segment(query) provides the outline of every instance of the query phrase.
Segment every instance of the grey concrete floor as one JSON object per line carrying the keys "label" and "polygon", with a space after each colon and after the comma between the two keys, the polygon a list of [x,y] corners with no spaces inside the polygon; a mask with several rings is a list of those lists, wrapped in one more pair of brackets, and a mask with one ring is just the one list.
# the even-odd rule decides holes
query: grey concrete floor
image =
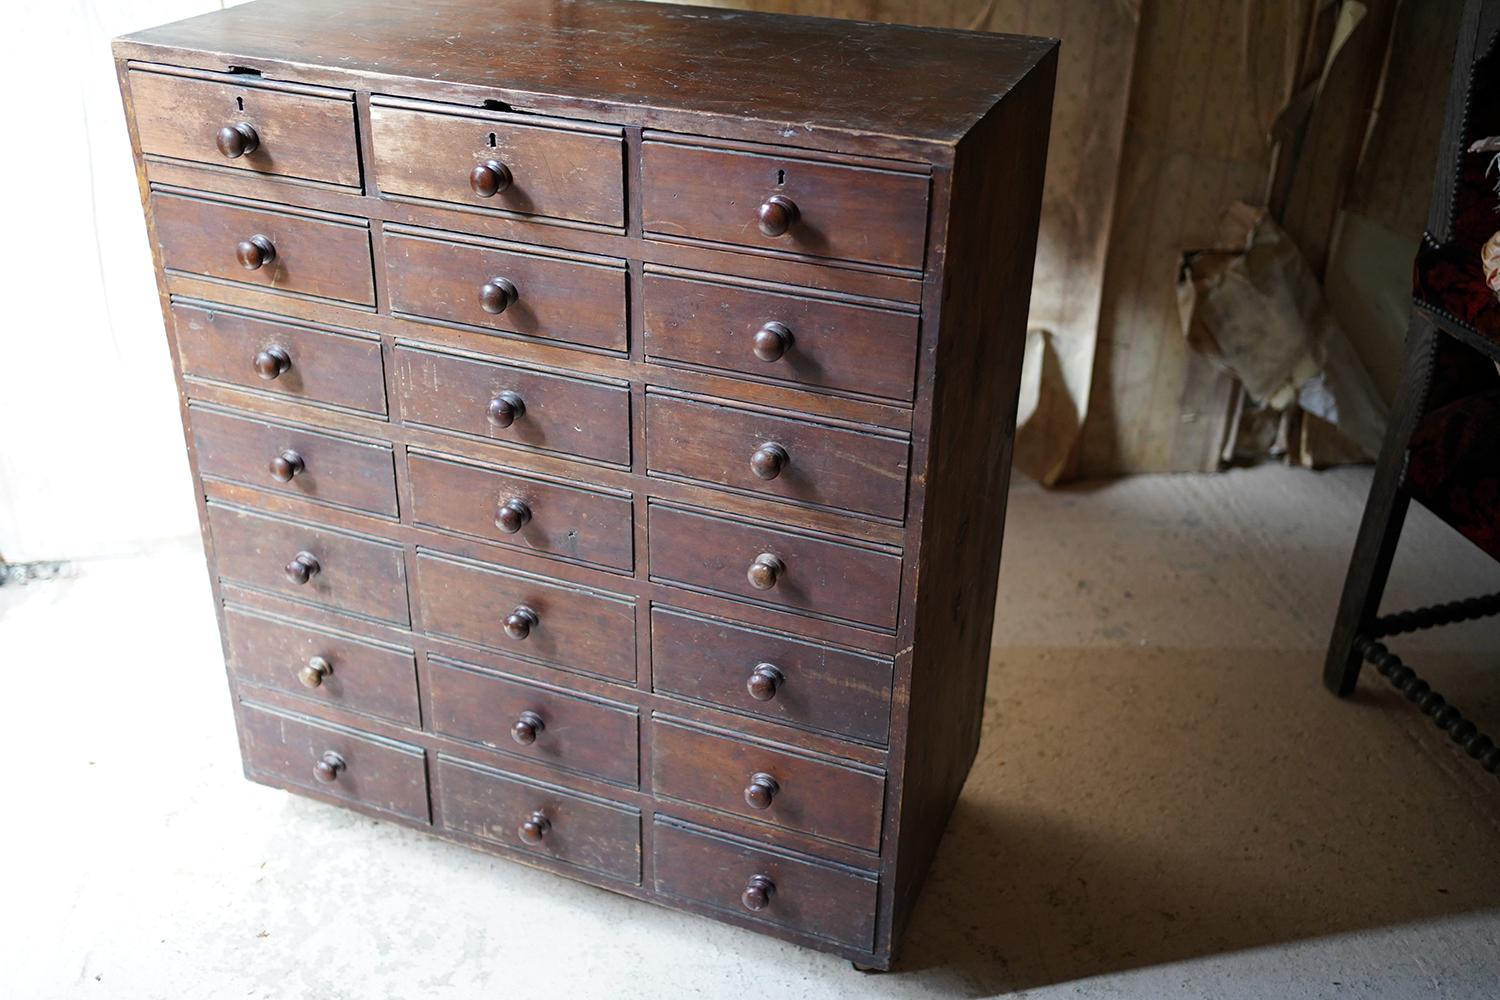
{"label": "grey concrete floor", "polygon": [[[192,543],[136,559],[86,564],[77,578],[0,591],[0,667],[6,706],[0,741],[6,807],[0,855],[0,998],[127,998],[770,997],[1500,997],[1500,781],[1485,776],[1371,675],[1346,704],[1325,695],[1315,680],[1369,472],[1310,473],[1268,468],[1213,477],[1141,478],[1053,493],[1021,485],[1012,499],[982,750],[912,923],[900,972],[864,977],[839,960],[575,884],[398,828],[245,782],[241,776],[205,574]],[[1500,588],[1498,567],[1419,512],[1399,558],[1389,604],[1404,607]],[[1414,637],[1400,648],[1472,715],[1500,731],[1497,628],[1489,623]]]}

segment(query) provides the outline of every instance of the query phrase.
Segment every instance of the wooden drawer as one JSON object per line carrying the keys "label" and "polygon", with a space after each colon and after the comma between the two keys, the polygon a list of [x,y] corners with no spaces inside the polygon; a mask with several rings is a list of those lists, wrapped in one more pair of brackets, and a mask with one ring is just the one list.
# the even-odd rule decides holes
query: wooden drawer
{"label": "wooden drawer", "polygon": [[[846,166],[789,157],[699,147],[648,139],[642,146],[642,193],[644,229],[651,233],[916,270],[922,269],[925,253],[929,178],[925,174]],[[759,223],[771,197],[788,199],[795,208],[784,231],[775,236],[763,231]]]}
{"label": "wooden drawer", "polygon": [[579,695],[555,687],[429,654],[426,659],[432,730],[536,762],[634,788],[639,786],[638,748],[639,724],[637,709]]}
{"label": "wooden drawer", "polygon": [[641,883],[641,814],[634,808],[439,754],[437,764],[437,798],[440,823],[446,829],[529,854],[569,864],[633,884]]}
{"label": "wooden drawer", "polygon": [[412,496],[412,522],[423,526],[470,535],[535,554],[556,556],[629,572],[633,567],[633,507],[630,495],[548,480],[533,475],[479,465],[464,460],[414,452],[408,453],[408,475]]}
{"label": "wooden drawer", "polygon": [[[352,93],[325,88],[291,85],[272,88],[246,82],[199,79],[137,70],[128,74],[141,152],[147,154],[199,162],[221,167],[316,181],[357,188],[361,185]],[[239,133],[220,137],[223,129]]]}
{"label": "wooden drawer", "polygon": [[248,773],[312,790],[426,825],[430,820],[424,749],[420,747],[244,701],[240,711],[243,750]]}
{"label": "wooden drawer", "polygon": [[307,402],[345,408],[385,416],[387,409],[381,349],[379,337],[312,326],[272,317],[259,318],[205,305],[178,302],[171,306],[182,372],[186,377],[207,379]]}
{"label": "wooden drawer", "polygon": [[235,675],[244,681],[348,710],[381,717],[416,728],[420,726],[414,651],[350,635],[245,607],[226,605],[224,616],[226,640]]}
{"label": "wooden drawer", "polygon": [[852,948],[870,950],[873,946],[878,884],[877,875],[797,853],[760,846],[744,840],[683,823],[658,815],[653,826],[654,888],[661,894],[698,902],[715,910],[782,927]]}
{"label": "wooden drawer", "polygon": [[216,502],[208,503],[209,528],[218,573],[224,579],[290,598],[337,608],[406,626],[410,624],[402,547],[389,541],[297,521],[274,518]]}
{"label": "wooden drawer", "polygon": [[200,475],[225,479],[276,492],[364,510],[392,518],[398,515],[393,455],[390,444],[322,432],[199,404],[190,405],[190,418]]}
{"label": "wooden drawer", "polygon": [[[527,337],[617,352],[627,351],[624,262],[608,258],[567,256],[517,244],[455,242],[388,225],[384,235],[391,304],[394,313],[478,326]],[[503,287],[511,298],[495,297]]]}
{"label": "wooden drawer", "polygon": [[[404,422],[467,434],[500,443],[571,455],[622,466],[630,465],[630,403],[627,383],[600,382],[490,361],[467,358],[400,345],[395,350],[396,378]],[[514,400],[520,399],[519,413]]]}
{"label": "wooden drawer", "polygon": [[873,852],[879,851],[885,781],[884,772],[874,768],[796,752],[788,747],[774,747],[726,732],[658,716],[653,717],[651,756],[652,788],[656,795],[677,799]]}
{"label": "wooden drawer", "polygon": [[369,226],[365,220],[322,213],[294,213],[156,191],[150,199],[164,268],[173,270],[368,307],[375,305]]}
{"label": "wooden drawer", "polygon": [[415,563],[423,625],[428,632],[503,650],[513,655],[552,663],[561,667],[633,684],[636,680],[634,603],[632,598],[591,590],[549,579],[420,549]]}
{"label": "wooden drawer", "polygon": [[[902,558],[894,553],[820,535],[765,527],[749,522],[702,514],[654,503],[649,506],[648,559],[653,579],[893,631],[897,623]],[[779,570],[757,574],[759,582],[774,581],[766,590],[759,589],[748,580],[751,569],[779,563]]]}
{"label": "wooden drawer", "polygon": [[574,127],[555,121],[514,116],[482,116],[439,105],[417,104],[374,98],[370,109],[375,183],[382,194],[436,200],[490,209],[620,227],[624,226],[623,135],[619,127]]}
{"label": "wooden drawer", "polygon": [[646,395],[647,464],[652,473],[680,477],[792,501],[876,516],[899,522],[905,513],[909,443],[907,437],[851,429],[804,419],[783,417],[652,389]]}
{"label": "wooden drawer", "polygon": [[891,661],[658,606],[651,610],[653,690],[732,711],[878,745],[888,740],[893,669]]}
{"label": "wooden drawer", "polygon": [[645,351],[649,359],[725,371],[752,378],[910,403],[913,397],[920,320],[916,314],[768,289],[730,285],[647,271],[643,279]]}

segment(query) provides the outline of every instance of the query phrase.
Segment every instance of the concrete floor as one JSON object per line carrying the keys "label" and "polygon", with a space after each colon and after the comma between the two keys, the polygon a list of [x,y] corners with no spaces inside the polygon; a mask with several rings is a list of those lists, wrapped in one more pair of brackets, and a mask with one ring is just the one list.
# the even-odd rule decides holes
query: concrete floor
{"label": "concrete floor", "polygon": [[[1500,788],[1370,675],[1350,704],[1334,702],[1315,680],[1368,478],[1366,469],[1316,474],[1268,468],[1213,477],[1144,478],[1055,493],[1019,486],[1012,502],[983,747],[911,927],[901,972],[861,977],[842,961],[611,895],[242,780],[204,571],[193,544],[134,560],[90,564],[74,579],[0,590],[0,661],[8,710],[0,736],[6,810],[0,878],[0,998],[196,998],[806,997],[1492,997],[1500,994]],[[1413,638],[1400,649],[1492,733],[1500,731],[1499,631],[1489,623]],[[1498,568],[1420,512],[1406,537],[1388,605],[1404,607],[1497,589]]]}

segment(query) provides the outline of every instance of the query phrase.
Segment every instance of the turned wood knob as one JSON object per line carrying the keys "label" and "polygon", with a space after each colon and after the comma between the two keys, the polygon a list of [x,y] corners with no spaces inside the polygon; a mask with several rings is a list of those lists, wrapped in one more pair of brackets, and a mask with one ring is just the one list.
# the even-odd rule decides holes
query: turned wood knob
{"label": "turned wood knob", "polygon": [[471,172],[469,180],[472,189],[477,196],[488,198],[509,188],[513,179],[510,169],[498,160],[491,159],[475,166]]}
{"label": "turned wood knob", "polygon": [[767,876],[760,874],[750,876],[740,899],[747,910],[758,911],[764,909],[768,906],[775,891],[774,882]]}
{"label": "turned wood knob", "polygon": [[515,742],[522,745],[530,745],[535,743],[538,735],[545,728],[543,719],[536,713],[532,711],[523,711],[512,727],[512,736]]}
{"label": "turned wood knob", "polygon": [[762,662],[756,665],[746,683],[747,692],[757,701],[768,701],[774,698],[780,685],[784,682],[785,678],[781,671],[771,663]]}
{"label": "turned wood knob", "polygon": [[270,471],[273,478],[280,482],[289,482],[297,475],[305,470],[305,461],[296,450],[286,449],[273,458],[269,464]]}
{"label": "turned wood knob", "polygon": [[510,427],[515,420],[524,415],[525,411],[525,403],[519,395],[511,391],[504,391],[490,400],[487,410],[487,419],[492,425],[502,428]]}
{"label": "turned wood knob", "polygon": [[752,471],[758,478],[768,481],[776,479],[784,469],[790,460],[789,452],[777,442],[768,442],[760,445],[751,457],[750,463]]}
{"label": "turned wood knob", "polygon": [[753,774],[749,784],[744,791],[744,799],[749,806],[758,810],[763,810],[770,807],[774,798],[779,791],[779,783],[769,774],[762,772]]}
{"label": "turned wood knob", "polygon": [[265,348],[256,354],[253,362],[255,370],[262,380],[274,380],[291,368],[291,359],[289,353],[282,347],[273,345]]}
{"label": "turned wood knob", "polygon": [[753,353],[759,360],[769,363],[781,359],[793,343],[792,331],[785,325],[779,322],[772,321],[766,323],[754,334],[752,342]]}
{"label": "turned wood knob", "polygon": [[341,755],[333,751],[326,751],[314,765],[314,776],[321,783],[332,783],[346,767],[346,762]]}
{"label": "turned wood knob", "polygon": [[328,660],[321,656],[312,656],[307,664],[300,668],[297,675],[301,684],[310,689],[316,689],[323,683],[324,679],[332,674],[333,669]]}
{"label": "turned wood knob", "polygon": [[756,590],[769,590],[776,586],[779,579],[785,570],[785,565],[781,559],[771,553],[761,553],[755,559],[747,570],[747,579]]}
{"label": "turned wood knob", "polygon": [[482,285],[479,292],[479,300],[481,307],[487,314],[501,314],[518,299],[518,289],[512,281],[503,277],[496,277]]}
{"label": "turned wood knob", "polygon": [[285,567],[286,576],[295,584],[304,585],[320,572],[321,566],[317,558],[309,552],[303,551],[298,553]]}
{"label": "turned wood knob", "polygon": [[758,212],[758,225],[761,232],[768,237],[778,237],[784,235],[799,219],[800,211],[795,203],[790,198],[779,194],[768,197],[760,206]]}
{"label": "turned wood knob", "polygon": [[259,146],[259,137],[253,126],[247,122],[239,122],[232,125],[227,125],[218,130],[216,137],[216,144],[219,151],[227,158],[233,159],[256,151]]}
{"label": "turned wood knob", "polygon": [[268,237],[258,234],[238,243],[236,247],[236,256],[241,266],[248,270],[256,270],[275,260],[276,252],[274,245]]}
{"label": "turned wood knob", "polygon": [[508,636],[516,640],[525,640],[539,623],[539,617],[532,609],[523,605],[516,607],[510,615],[505,619],[504,628]]}
{"label": "turned wood knob", "polygon": [[534,845],[542,842],[551,827],[550,821],[542,811],[538,810],[532,812],[528,818],[518,828],[519,837],[523,842]]}
{"label": "turned wood knob", "polygon": [[495,524],[503,533],[512,534],[517,532],[531,520],[532,514],[531,510],[525,502],[519,499],[511,498],[498,506],[495,518]]}

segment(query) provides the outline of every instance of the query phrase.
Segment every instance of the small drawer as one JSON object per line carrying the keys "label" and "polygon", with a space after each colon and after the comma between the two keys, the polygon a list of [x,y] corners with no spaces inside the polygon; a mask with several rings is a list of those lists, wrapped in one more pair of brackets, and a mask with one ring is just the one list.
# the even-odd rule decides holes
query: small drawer
{"label": "small drawer", "polygon": [[277,89],[248,83],[193,78],[138,70],[129,73],[129,90],[142,153],[261,173],[358,188],[361,184],[352,93],[290,84]]}
{"label": "small drawer", "polygon": [[637,809],[439,754],[437,762],[436,799],[442,828],[529,854],[565,863],[633,884],[641,883],[641,814]]}
{"label": "small drawer", "polygon": [[420,724],[414,651],[360,638],[243,607],[226,605],[224,617],[226,639],[235,675],[241,680],[348,710],[385,718],[415,728]]}
{"label": "small drawer", "polygon": [[311,403],[323,404],[384,416],[387,410],[381,348],[378,337],[311,326],[280,319],[252,317],[211,306],[176,302],[171,306],[182,371],[186,377],[208,379]]}
{"label": "small drawer", "polygon": [[623,466],[630,465],[630,406],[628,385],[589,380],[484,360],[478,360],[399,345],[395,351],[396,378],[404,422],[481,437],[498,443],[526,447]]}
{"label": "small drawer", "polygon": [[150,201],[164,268],[224,280],[373,308],[374,294],[369,225],[365,220],[322,213],[297,214],[201,198],[156,192]]}
{"label": "small drawer", "polygon": [[757,288],[728,285],[647,271],[643,281],[645,351],[649,359],[725,371],[758,379],[910,403],[913,398],[919,323],[917,314]]}
{"label": "small drawer", "polygon": [[494,210],[620,227],[624,227],[623,136],[619,127],[570,127],[561,122],[512,116],[483,117],[438,105],[416,105],[373,98],[370,111],[375,182],[382,194],[449,202]]}
{"label": "small drawer", "polygon": [[639,721],[636,709],[428,654],[427,663],[432,729],[450,737],[483,745],[500,752],[633,788],[639,785],[638,749]]}
{"label": "small drawer", "polygon": [[430,820],[424,749],[420,747],[244,701],[240,710],[242,745],[247,768],[251,775],[271,778],[426,825]]}
{"label": "small drawer", "polygon": [[651,610],[652,676],[655,691],[732,711],[881,746],[888,740],[893,671],[891,661],[658,606]]}
{"label": "small drawer", "polygon": [[851,429],[807,420],[782,417],[658,390],[649,390],[646,395],[647,465],[652,473],[684,478],[826,508],[840,509],[900,521],[905,513],[909,444],[906,437]]}
{"label": "small drawer", "polygon": [[336,608],[406,626],[410,623],[402,546],[385,540],[291,520],[270,517],[212,501],[208,505],[208,519],[217,571],[224,579],[294,599]]}
{"label": "small drawer", "polygon": [[706,515],[654,503],[649,506],[648,554],[651,578],[864,625],[890,632],[896,630],[901,579],[901,557],[892,552],[815,534],[772,529],[750,522]]}
{"label": "small drawer", "polygon": [[585,258],[538,252],[524,245],[448,241],[388,225],[384,236],[392,312],[399,314],[477,326],[522,336],[616,352],[627,351],[624,262],[600,257]]}
{"label": "small drawer", "polygon": [[769,848],[658,815],[653,826],[654,889],[663,895],[695,901],[715,910],[770,924],[866,952],[873,948],[878,884],[877,875],[801,854]]}
{"label": "small drawer", "polygon": [[633,599],[447,555],[419,549],[416,565],[424,628],[429,632],[502,650],[508,654],[548,662],[564,668],[634,684],[636,677],[635,652],[635,611]]}
{"label": "small drawer", "polygon": [[840,165],[792,157],[696,147],[657,140],[642,143],[642,193],[644,229],[650,233],[887,266],[915,271],[924,267],[929,179],[926,174]]}
{"label": "small drawer", "polygon": [[812,756],[750,740],[729,733],[657,716],[653,720],[651,755],[652,785],[654,793],[873,852],[879,851],[885,781],[884,771],[848,762]]}
{"label": "small drawer", "polygon": [[200,475],[225,479],[262,489],[358,509],[393,518],[397,515],[393,453],[390,444],[331,434],[236,413],[202,404],[190,405],[190,419]]}
{"label": "small drawer", "polygon": [[629,572],[633,567],[633,509],[631,496],[577,485],[568,485],[509,470],[498,469],[446,457],[410,452],[408,456],[408,476],[412,490],[412,523],[440,530],[466,534],[535,554],[556,556]]}

